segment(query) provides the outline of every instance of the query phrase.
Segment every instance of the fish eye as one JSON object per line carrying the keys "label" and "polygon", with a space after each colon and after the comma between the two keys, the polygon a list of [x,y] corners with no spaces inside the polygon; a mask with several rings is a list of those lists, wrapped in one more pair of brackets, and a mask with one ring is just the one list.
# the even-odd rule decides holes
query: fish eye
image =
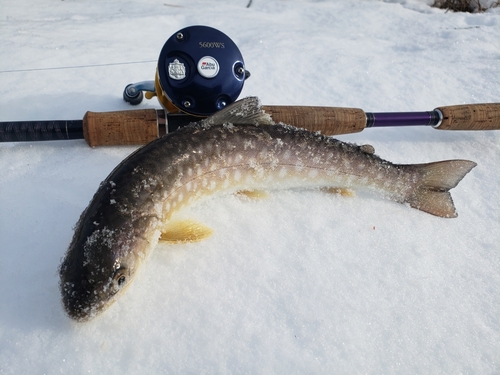
{"label": "fish eye", "polygon": [[124,268],[120,268],[116,270],[112,280],[112,286],[115,292],[117,292],[121,289],[123,288],[127,281],[126,269]]}
{"label": "fish eye", "polygon": [[124,275],[121,275],[118,279],[117,281],[118,285],[118,286],[122,286],[125,283],[126,279]]}

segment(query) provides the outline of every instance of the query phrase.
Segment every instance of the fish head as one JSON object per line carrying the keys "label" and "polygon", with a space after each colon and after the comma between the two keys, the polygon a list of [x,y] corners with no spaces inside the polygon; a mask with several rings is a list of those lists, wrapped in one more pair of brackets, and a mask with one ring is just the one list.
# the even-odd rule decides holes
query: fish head
{"label": "fish head", "polygon": [[124,228],[109,229],[108,227],[95,228],[90,234],[78,235],[76,232],[74,238],[59,269],[60,277],[60,283],[63,305],[68,315],[75,320],[84,322],[91,319],[103,311],[113,303],[118,295],[129,285],[142,258],[137,256],[137,250],[142,248],[142,239],[130,233],[130,229]]}

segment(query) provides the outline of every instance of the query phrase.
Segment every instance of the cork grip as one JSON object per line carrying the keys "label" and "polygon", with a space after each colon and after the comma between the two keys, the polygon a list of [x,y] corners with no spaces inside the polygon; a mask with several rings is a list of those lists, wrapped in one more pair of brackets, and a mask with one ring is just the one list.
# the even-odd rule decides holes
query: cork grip
{"label": "cork grip", "polygon": [[158,129],[157,118],[155,109],[146,109],[144,110],[121,111],[100,113],[92,112],[87,112],[83,119],[83,126],[84,138],[90,146],[113,145],[132,145],[145,144],[159,137]]}
{"label": "cork grip", "polygon": [[318,131],[326,135],[335,135],[359,132],[365,128],[366,124],[366,116],[364,111],[360,109],[352,108],[317,107],[291,106],[262,106],[262,108],[270,116],[276,124],[280,122],[309,130],[314,132]]}
{"label": "cork grip", "polygon": [[486,103],[480,104],[459,105],[439,107],[437,108],[443,115],[442,123],[436,128],[443,130],[491,130],[500,129],[500,103]]}

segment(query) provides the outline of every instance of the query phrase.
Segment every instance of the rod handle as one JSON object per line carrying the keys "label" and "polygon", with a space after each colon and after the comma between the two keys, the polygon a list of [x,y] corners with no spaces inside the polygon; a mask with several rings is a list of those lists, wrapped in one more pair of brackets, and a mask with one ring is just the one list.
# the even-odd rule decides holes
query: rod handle
{"label": "rod handle", "polygon": [[314,132],[318,131],[325,135],[335,135],[353,133],[359,132],[366,128],[366,114],[362,109],[352,108],[319,107],[309,106],[273,106],[263,105],[262,109],[269,114],[275,123],[280,122],[309,130]]}
{"label": "rod handle", "polygon": [[496,130],[500,129],[500,103],[484,103],[480,104],[473,104],[446,106],[435,108],[442,113],[443,118],[441,124],[435,129],[448,130]]}
{"label": "rod handle", "polygon": [[84,138],[91,147],[105,145],[132,145],[145,144],[159,137],[159,133],[156,110],[154,109],[143,109],[141,110],[134,110],[107,112],[87,112],[83,119],[83,130]]}

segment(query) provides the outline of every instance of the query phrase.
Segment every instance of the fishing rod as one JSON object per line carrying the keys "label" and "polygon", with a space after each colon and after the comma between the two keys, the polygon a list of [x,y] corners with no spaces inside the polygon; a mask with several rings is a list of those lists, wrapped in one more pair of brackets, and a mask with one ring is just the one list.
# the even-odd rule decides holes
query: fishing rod
{"label": "fishing rod", "polygon": [[[351,108],[296,106],[261,106],[262,110],[269,114],[275,123],[284,123],[327,135],[336,135],[360,132],[366,128],[401,126],[431,126],[435,129],[444,130],[500,130],[500,103],[479,104],[460,105],[439,107],[432,111],[422,112],[401,112],[375,113],[365,112],[361,109]],[[202,118],[184,113],[168,113],[160,109],[144,109],[110,112],[87,112],[82,120],[71,120],[0,122],[0,142],[9,142],[84,139],[90,146],[117,145],[137,145],[144,144]]]}
{"label": "fishing rod", "polygon": [[[123,93],[123,99],[132,105],[138,105],[145,98],[150,99],[156,96],[163,109],[148,109],[105,112],[87,112],[82,120],[13,121],[0,123],[0,142],[38,141],[49,140],[85,139],[90,146],[111,145],[132,145],[145,144],[190,123],[209,116],[237,100],[245,82],[250,76],[238,47],[228,36],[216,29],[204,26],[190,26],[176,32],[167,40],[160,53],[154,81],[144,81],[127,85]],[[389,112],[377,113],[365,112],[361,109],[311,106],[274,106],[264,105],[261,109],[267,113],[275,123],[284,123],[329,135],[336,135],[359,132],[366,128],[404,126],[429,126],[443,130],[500,130],[500,103],[482,103],[439,107],[431,111],[419,112]]]}

